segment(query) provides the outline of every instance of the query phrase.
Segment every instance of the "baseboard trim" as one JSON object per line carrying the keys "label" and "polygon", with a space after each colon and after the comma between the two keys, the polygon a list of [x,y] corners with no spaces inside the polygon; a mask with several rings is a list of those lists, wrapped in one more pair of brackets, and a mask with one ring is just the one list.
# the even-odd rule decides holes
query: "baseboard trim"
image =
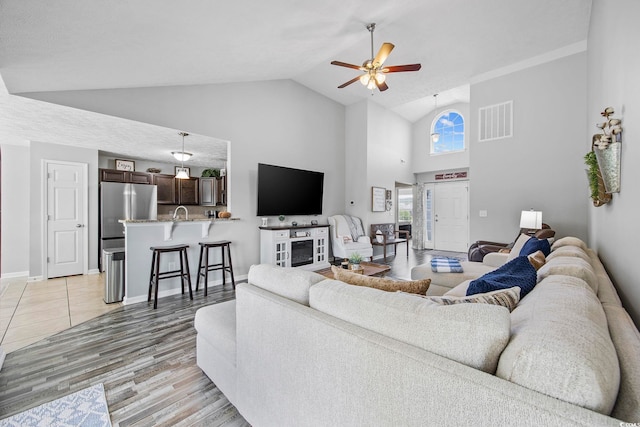
{"label": "baseboard trim", "polygon": [[91,269],[86,273],[89,275],[93,275],[100,274],[100,270],[98,269]]}
{"label": "baseboard trim", "polygon": [[7,279],[25,277],[25,279],[28,275],[28,271],[23,271],[23,272],[3,273],[0,277],[0,279]]}
{"label": "baseboard trim", "polygon": [[44,280],[43,276],[32,276],[27,278],[27,282],[41,281]]}
{"label": "baseboard trim", "polygon": [[[125,296],[122,302],[123,305],[129,305],[143,302],[147,302],[147,295],[141,295],[134,297],[127,297]],[[181,293],[181,288],[174,288],[176,289],[159,290],[158,294],[158,298],[161,298],[169,296],[176,295]],[[247,281],[248,275],[243,275],[239,276],[234,276],[236,284],[243,281]],[[217,280],[208,282],[208,287],[218,286],[222,285],[222,280],[221,279]],[[193,290],[195,293],[195,282],[192,278],[192,284]],[[230,279],[228,279],[226,284],[230,284]]]}

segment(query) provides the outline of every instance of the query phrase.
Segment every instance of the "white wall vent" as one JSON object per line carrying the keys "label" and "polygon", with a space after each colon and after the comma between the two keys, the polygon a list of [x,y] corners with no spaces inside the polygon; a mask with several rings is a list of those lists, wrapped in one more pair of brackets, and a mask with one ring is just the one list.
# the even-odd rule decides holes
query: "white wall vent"
{"label": "white wall vent", "polygon": [[513,101],[510,101],[502,103],[479,108],[479,141],[487,141],[501,139],[513,136]]}

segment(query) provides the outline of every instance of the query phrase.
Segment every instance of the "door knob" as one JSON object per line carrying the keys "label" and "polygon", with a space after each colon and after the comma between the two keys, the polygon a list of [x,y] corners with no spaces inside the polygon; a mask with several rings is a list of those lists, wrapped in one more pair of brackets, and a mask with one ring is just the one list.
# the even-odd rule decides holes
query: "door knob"
{"label": "door knob", "polygon": [[81,228],[85,226],[82,224],[76,224],[76,228]]}

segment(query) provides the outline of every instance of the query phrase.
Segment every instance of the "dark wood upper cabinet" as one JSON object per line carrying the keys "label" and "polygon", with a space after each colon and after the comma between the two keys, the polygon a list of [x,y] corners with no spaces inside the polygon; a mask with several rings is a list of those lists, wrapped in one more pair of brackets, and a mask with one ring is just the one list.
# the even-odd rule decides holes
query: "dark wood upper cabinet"
{"label": "dark wood upper cabinet", "polygon": [[157,187],[157,200],[158,204],[168,204],[173,205],[178,203],[175,179],[173,175],[169,175],[153,174],[153,182]]}
{"label": "dark wood upper cabinet", "polygon": [[175,179],[178,195],[178,204],[185,205],[195,205],[199,204],[199,178],[191,178],[187,179]]}
{"label": "dark wood upper cabinet", "polygon": [[128,172],[130,175],[129,182],[133,183],[144,184],[152,184],[152,175],[148,173],[142,172]]}
{"label": "dark wood upper cabinet", "polygon": [[128,183],[148,184],[152,184],[152,175],[148,173],[144,172],[138,172],[126,171],[110,169],[100,169],[100,181]]}

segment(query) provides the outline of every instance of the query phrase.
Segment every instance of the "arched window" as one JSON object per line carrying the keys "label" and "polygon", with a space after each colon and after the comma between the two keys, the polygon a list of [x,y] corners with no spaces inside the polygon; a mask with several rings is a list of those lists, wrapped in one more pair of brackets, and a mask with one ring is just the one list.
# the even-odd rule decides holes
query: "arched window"
{"label": "arched window", "polygon": [[454,110],[447,110],[437,115],[432,124],[430,141],[431,145],[430,154],[438,154],[465,151],[464,120],[461,114]]}

